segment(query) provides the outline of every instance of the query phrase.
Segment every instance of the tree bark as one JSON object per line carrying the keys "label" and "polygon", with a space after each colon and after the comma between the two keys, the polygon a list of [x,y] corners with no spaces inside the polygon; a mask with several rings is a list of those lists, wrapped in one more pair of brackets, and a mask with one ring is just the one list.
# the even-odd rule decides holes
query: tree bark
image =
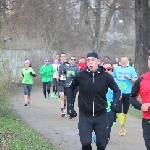
{"label": "tree bark", "polygon": [[108,30],[109,28],[112,17],[113,16],[116,9],[117,0],[113,0],[113,1],[109,9],[106,19],[105,23],[103,27],[103,30],[101,31],[101,35],[100,35],[98,48],[98,52],[99,54],[102,48],[104,43],[103,38]]}
{"label": "tree bark", "polygon": [[136,39],[135,56],[135,68],[138,74],[139,76],[148,70],[147,59],[147,55],[148,51],[150,48],[150,4],[148,4],[148,0],[135,0],[135,19],[136,35]]}

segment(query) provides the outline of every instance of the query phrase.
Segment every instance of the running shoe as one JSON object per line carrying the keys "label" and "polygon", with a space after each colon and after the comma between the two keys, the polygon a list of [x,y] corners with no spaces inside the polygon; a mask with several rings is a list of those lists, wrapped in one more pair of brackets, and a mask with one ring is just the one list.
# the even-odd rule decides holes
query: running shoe
{"label": "running shoe", "polygon": [[60,98],[55,94],[54,97],[56,99]]}
{"label": "running shoe", "polygon": [[47,98],[45,98],[44,101],[47,102]]}
{"label": "running shoe", "polygon": [[61,116],[64,117],[65,115],[64,111],[61,111]]}
{"label": "running shoe", "polygon": [[27,105],[30,106],[30,101],[29,102],[28,100]]}
{"label": "running shoe", "polygon": [[48,96],[47,100],[50,100],[50,94],[48,94]]}
{"label": "running shoe", "polygon": [[120,129],[119,134],[121,135],[119,136],[124,136],[126,134],[126,130],[124,129]]}
{"label": "running shoe", "polygon": [[69,119],[72,119],[73,117],[72,118],[69,114]]}
{"label": "running shoe", "polygon": [[66,107],[64,107],[63,112],[66,113]]}
{"label": "running shoe", "polygon": [[55,94],[54,91],[51,95],[51,98],[55,98]]}
{"label": "running shoe", "polygon": [[116,122],[113,122],[113,123],[112,127],[116,127]]}
{"label": "running shoe", "polygon": [[27,106],[26,102],[24,105],[25,106]]}

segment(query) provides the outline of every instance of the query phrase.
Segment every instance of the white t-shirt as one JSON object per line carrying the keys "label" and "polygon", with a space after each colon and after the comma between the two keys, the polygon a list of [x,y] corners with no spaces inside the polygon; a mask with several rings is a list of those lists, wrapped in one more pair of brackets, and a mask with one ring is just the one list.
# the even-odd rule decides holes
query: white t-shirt
{"label": "white t-shirt", "polygon": [[59,70],[58,71],[59,67],[60,64],[52,64],[54,71],[53,78],[56,78],[56,74]]}

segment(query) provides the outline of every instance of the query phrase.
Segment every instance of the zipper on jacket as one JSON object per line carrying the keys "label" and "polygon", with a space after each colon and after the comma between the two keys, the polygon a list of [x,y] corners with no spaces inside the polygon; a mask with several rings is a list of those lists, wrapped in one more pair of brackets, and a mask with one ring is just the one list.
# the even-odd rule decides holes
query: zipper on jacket
{"label": "zipper on jacket", "polygon": [[[93,99],[93,116],[94,116],[94,99]],[[93,87],[94,87],[94,73],[93,73]],[[93,93],[93,97],[94,97],[94,93]],[[93,92],[94,92],[94,91]]]}

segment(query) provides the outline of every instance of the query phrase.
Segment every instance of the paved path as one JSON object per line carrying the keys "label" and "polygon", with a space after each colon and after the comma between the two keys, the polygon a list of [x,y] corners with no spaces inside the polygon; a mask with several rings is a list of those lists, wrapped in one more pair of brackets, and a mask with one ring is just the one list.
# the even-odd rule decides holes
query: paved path
{"label": "paved path", "polygon": [[[55,145],[61,150],[80,150],[81,146],[78,134],[78,117],[77,117],[73,119],[68,119],[68,115],[63,118],[60,116],[60,103],[57,101],[53,99],[49,100],[48,102],[44,102],[44,100],[42,92],[33,92],[31,96],[31,106],[29,106],[25,107],[24,104],[23,100],[23,96],[16,96],[13,100],[13,105],[14,109],[23,121],[24,121],[28,124],[33,128],[42,134],[47,138],[49,139],[51,143]],[[142,136],[141,120],[130,116],[127,122],[126,128],[127,132],[125,136],[121,137],[120,137],[118,133],[119,129],[118,124],[117,126],[112,128],[111,137],[111,139],[106,149],[107,150],[146,150]],[[95,143],[92,143],[93,150],[97,150],[96,149]],[[77,103],[75,104],[76,110],[78,110]]]}

